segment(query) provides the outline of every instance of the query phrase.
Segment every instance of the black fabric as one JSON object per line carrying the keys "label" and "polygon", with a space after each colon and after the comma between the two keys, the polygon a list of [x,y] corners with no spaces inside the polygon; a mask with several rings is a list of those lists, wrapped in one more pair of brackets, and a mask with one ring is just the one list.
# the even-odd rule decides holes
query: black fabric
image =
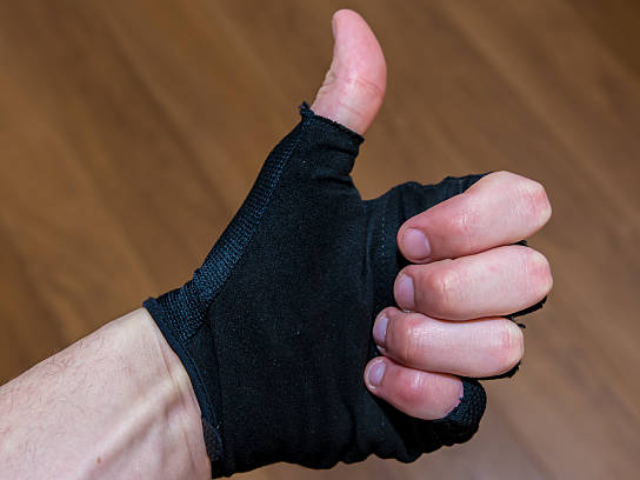
{"label": "black fabric", "polygon": [[485,392],[476,380],[464,379],[464,396],[459,406],[445,419],[427,422],[409,417],[368,392],[362,379],[366,362],[378,354],[372,336],[372,324],[379,310],[393,304],[393,282],[405,262],[396,246],[396,234],[403,221],[468,188],[482,176],[449,177],[434,187],[406,182],[376,199],[363,202],[349,175],[363,137],[330,120],[316,115],[303,103],[300,123],[278,144],[267,159],[249,196],[205,261],[185,286],[144,303],[187,369],[201,408],[205,437],[215,476],[227,476],[281,460],[316,468],[328,468],[340,461],[350,463],[362,460],[371,454],[410,463],[423,453],[468,440],[476,431],[485,408]]}

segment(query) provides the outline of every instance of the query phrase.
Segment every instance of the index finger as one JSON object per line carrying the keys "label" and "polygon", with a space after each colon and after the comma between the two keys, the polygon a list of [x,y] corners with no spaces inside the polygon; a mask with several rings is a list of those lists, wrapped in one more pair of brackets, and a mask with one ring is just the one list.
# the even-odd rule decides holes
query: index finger
{"label": "index finger", "polygon": [[398,245],[405,258],[414,263],[427,263],[431,261],[453,258],[474,254],[493,248],[511,244],[531,236],[543,227],[551,216],[551,206],[544,187],[538,182],[509,172],[496,172],[483,177],[463,193],[455,196],[407,220],[398,231]]}

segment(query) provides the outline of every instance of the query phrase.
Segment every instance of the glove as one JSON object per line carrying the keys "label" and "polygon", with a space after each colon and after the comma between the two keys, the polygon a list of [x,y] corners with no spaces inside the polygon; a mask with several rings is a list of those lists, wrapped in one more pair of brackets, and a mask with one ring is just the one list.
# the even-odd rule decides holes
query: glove
{"label": "glove", "polygon": [[485,392],[476,380],[463,379],[463,399],[445,419],[428,421],[411,418],[368,392],[362,377],[366,363],[378,354],[372,336],[373,321],[381,309],[394,304],[393,282],[405,262],[396,245],[396,232],[407,219],[467,189],[482,176],[449,177],[434,187],[411,183],[401,184],[375,200],[363,201],[349,176],[363,138],[340,124],[314,114],[305,103],[300,107],[301,121],[271,152],[244,204],[188,284],[144,303],[188,373],[201,409],[203,428],[214,477],[227,476],[283,460],[313,468],[330,468],[338,462],[359,462],[371,454],[410,463],[426,452],[468,440],[476,432],[485,408]]}

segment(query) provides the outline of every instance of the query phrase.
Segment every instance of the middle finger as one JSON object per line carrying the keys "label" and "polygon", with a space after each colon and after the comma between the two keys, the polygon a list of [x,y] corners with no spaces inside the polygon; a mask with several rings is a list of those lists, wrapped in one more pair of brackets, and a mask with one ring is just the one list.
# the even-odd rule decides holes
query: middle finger
{"label": "middle finger", "polygon": [[544,256],[531,248],[518,245],[511,245],[452,260],[443,260],[424,265],[411,265],[404,268],[396,279],[394,287],[394,296],[399,307],[405,310],[418,312],[437,318],[448,320],[467,320],[491,316],[505,315],[522,310],[542,300],[551,291],[552,279],[549,264]]}

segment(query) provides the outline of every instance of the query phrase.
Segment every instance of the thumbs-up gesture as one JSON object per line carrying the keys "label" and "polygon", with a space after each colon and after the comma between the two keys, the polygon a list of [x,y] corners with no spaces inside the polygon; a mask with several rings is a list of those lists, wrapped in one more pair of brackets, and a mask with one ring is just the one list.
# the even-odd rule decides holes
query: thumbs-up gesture
{"label": "thumbs-up gesture", "polygon": [[332,65],[312,107],[301,106],[301,122],[270,152],[244,204],[187,285],[144,303],[189,374],[201,409],[205,437],[215,476],[229,475],[282,460],[316,468],[329,468],[339,461],[357,462],[371,454],[410,462],[426,451],[468,440],[476,431],[485,406],[485,393],[476,379],[503,374],[517,365],[523,354],[523,336],[517,325],[505,316],[538,305],[551,289],[551,274],[545,257],[525,245],[513,245],[542,228],[552,213],[544,189],[537,183],[507,172],[446,179],[437,185],[401,184],[375,200],[362,200],[350,176],[363,136],[380,107],[385,92],[386,68],[381,48],[365,21],[353,11],[338,11],[334,17],[335,48]]}

